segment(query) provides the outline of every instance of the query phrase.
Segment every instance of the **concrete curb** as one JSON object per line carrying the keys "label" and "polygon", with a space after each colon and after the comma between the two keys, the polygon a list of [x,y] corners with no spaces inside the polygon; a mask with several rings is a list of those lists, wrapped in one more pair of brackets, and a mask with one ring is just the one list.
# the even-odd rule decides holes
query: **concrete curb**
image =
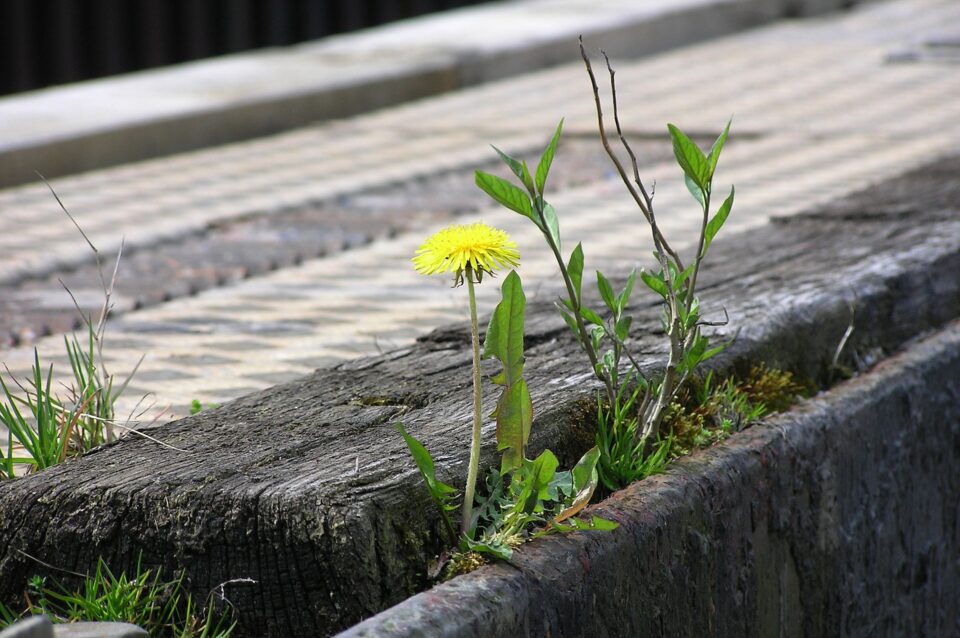
{"label": "concrete curb", "polygon": [[624,489],[589,511],[620,523],[610,534],[580,533],[545,538],[518,551],[512,564],[494,564],[426,591],[338,635],[342,637],[649,636],[955,635],[960,625],[960,613],[954,603],[960,592],[960,573],[954,565],[960,542],[954,530],[960,481],[954,471],[960,455],[960,325],[956,322],[879,365],[877,369],[766,422],[736,435],[722,445],[683,459],[667,472]]}
{"label": "concrete curb", "polygon": [[53,624],[47,616],[41,615],[35,615],[28,618],[15,622],[0,632],[0,638],[149,638],[149,634],[143,629],[131,623],[94,621]]}
{"label": "concrete curb", "polygon": [[0,98],[0,120],[6,128],[0,146],[0,188],[35,180],[37,172],[53,177],[275,133],[325,119],[347,116],[575,60],[578,33],[618,57],[642,56],[732,33],[788,15],[807,15],[837,9],[849,3],[838,0],[674,0],[638,3],[627,0],[527,0],[472,7],[291,47],[241,54]]}

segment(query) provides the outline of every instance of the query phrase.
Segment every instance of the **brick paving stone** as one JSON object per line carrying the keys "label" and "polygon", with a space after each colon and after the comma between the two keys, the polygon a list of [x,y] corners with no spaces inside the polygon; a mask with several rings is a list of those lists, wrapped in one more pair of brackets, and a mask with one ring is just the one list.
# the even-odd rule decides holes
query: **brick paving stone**
{"label": "brick paving stone", "polygon": [[[792,215],[900,173],[934,157],[955,150],[960,140],[960,92],[956,66],[931,59],[891,64],[888,55],[960,21],[960,5],[944,0],[897,1],[860,7],[846,14],[780,24],[634,62],[616,62],[623,121],[634,139],[657,141],[667,120],[703,135],[714,135],[730,115],[735,116],[733,133],[716,178],[716,184],[736,183],[738,200],[723,236],[764,223],[771,215]],[[145,251],[161,236],[184,239],[249,223],[265,232],[288,216],[343,197],[404,219],[411,211],[389,208],[392,200],[418,203],[410,185],[446,170],[463,170],[490,160],[490,142],[512,153],[542,145],[562,115],[570,138],[592,139],[595,125],[592,97],[581,65],[566,66],[263,139],[57,180],[56,186],[95,241],[108,251],[119,245],[119,232],[135,231]],[[400,347],[439,324],[466,318],[466,296],[443,280],[413,274],[408,261],[418,243],[459,211],[455,196],[437,201],[445,215],[420,217],[353,249],[283,261],[281,268],[181,298],[127,313],[112,323],[108,353],[113,371],[128,370],[146,353],[136,386],[160,406],[172,406],[163,418],[183,414],[192,399],[213,404],[344,358]],[[609,167],[590,166],[594,173],[576,184],[566,184],[550,198],[560,215],[566,250],[583,240],[589,266],[646,264],[649,245],[643,225]],[[12,281],[83,263],[89,256],[40,186],[27,186],[0,192],[0,279]],[[486,205],[471,216],[511,231],[523,255],[521,270],[530,297],[554,296],[553,265],[531,223],[506,211]],[[643,170],[646,180],[657,180],[656,203],[666,234],[687,238],[697,231],[698,217],[671,161],[654,157]],[[57,260],[36,256],[16,220],[31,219],[30,238],[41,237]],[[27,369],[30,350],[18,347],[3,353],[12,369]],[[486,283],[479,287],[482,307],[491,309],[498,288]],[[44,358],[60,352],[59,337],[39,340]],[[231,359],[219,365],[189,364],[189,357]],[[154,291],[123,290],[126,300]],[[569,161],[561,147],[556,169]],[[132,394],[123,401],[127,410],[137,398]],[[706,311],[720,313],[705,297]]]}
{"label": "brick paving stone", "polygon": [[[474,184],[474,165],[458,167],[358,192],[346,192],[319,203],[297,197],[286,203],[276,196],[269,199],[276,212],[256,214],[239,219],[229,219],[173,240],[157,234],[156,243],[125,252],[118,271],[119,288],[132,293],[114,298],[114,315],[164,302],[319,257],[363,245],[378,237],[390,236],[409,228],[479,210],[488,199]],[[32,344],[37,338],[76,329],[81,321],[65,286],[70,289],[85,314],[96,312],[102,302],[99,279],[96,264],[92,263],[0,288],[0,348]],[[588,139],[573,137],[565,143],[565,154],[574,160],[559,164],[550,182],[559,188],[585,183],[609,164],[594,136]],[[669,144],[663,139],[638,146],[647,163],[670,156]],[[503,174],[499,162],[490,160],[478,167]],[[272,184],[275,193],[291,196],[290,185]],[[103,255],[102,260],[108,267],[114,263],[115,255]],[[77,231],[74,242],[83,244],[82,236]],[[528,153],[529,162],[537,159]]]}

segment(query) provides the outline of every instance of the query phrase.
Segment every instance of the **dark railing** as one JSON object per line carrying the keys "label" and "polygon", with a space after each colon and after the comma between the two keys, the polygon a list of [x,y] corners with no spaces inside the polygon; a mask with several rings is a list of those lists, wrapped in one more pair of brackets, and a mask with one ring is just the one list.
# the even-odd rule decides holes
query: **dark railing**
{"label": "dark railing", "polygon": [[454,7],[478,3],[484,0],[0,0],[0,94],[5,94],[257,48],[295,43]]}

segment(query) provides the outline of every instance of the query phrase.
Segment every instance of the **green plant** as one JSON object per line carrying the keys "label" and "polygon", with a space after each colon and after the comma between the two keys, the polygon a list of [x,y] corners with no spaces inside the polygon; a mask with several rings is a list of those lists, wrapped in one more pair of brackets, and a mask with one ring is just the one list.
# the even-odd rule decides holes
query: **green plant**
{"label": "green plant", "polygon": [[[45,375],[40,363],[38,354],[35,350],[31,377],[25,386],[13,380],[22,392],[22,396],[13,393],[0,375],[0,385],[6,398],[6,403],[0,402],[0,423],[8,430],[7,453],[0,451],[0,476],[10,479],[15,478],[17,465],[26,465],[30,469],[42,469],[58,464],[66,458],[71,435],[81,415],[81,410],[66,411],[51,394],[53,367],[48,368]],[[16,456],[17,449],[22,450],[23,456]]]}
{"label": "green plant", "polygon": [[37,576],[31,579],[26,592],[26,610],[19,615],[0,603],[0,629],[26,615],[45,614],[58,624],[80,621],[115,621],[132,623],[144,628],[154,637],[191,638],[229,638],[236,624],[227,614],[217,611],[213,595],[200,613],[192,596],[183,592],[183,574],[170,581],[161,581],[160,572],[142,568],[139,559],[133,577],[123,573],[115,575],[101,558],[93,574],[85,577],[79,589],[72,589],[55,581],[48,584],[47,579]]}
{"label": "green plant", "polygon": [[457,536],[450,514],[458,508],[456,502],[457,493],[455,488],[438,480],[436,476],[434,463],[431,456],[424,446],[415,438],[408,434],[400,422],[394,425],[404,439],[422,477],[430,495],[441,514],[448,542],[453,543]]}
{"label": "green plant", "polygon": [[639,434],[639,419],[634,407],[643,387],[640,383],[632,383],[628,382],[619,388],[613,406],[606,406],[602,397],[598,395],[596,440],[600,454],[598,464],[599,477],[605,489],[614,491],[633,482],[663,471],[669,461],[673,442],[672,434],[658,439],[649,451],[645,449],[646,443]]}
{"label": "green plant", "polygon": [[464,534],[471,528],[473,516],[472,511],[480,459],[481,415],[481,405],[482,393],[480,371],[479,330],[474,283],[480,284],[485,273],[493,276],[497,269],[518,265],[519,255],[515,244],[506,233],[482,223],[476,223],[471,225],[457,225],[442,229],[427,239],[412,260],[417,271],[425,275],[453,273],[455,287],[466,283],[470,310],[472,356],[473,418],[468,474],[462,508],[461,530]]}
{"label": "green plant", "polygon": [[70,290],[65,287],[80,315],[87,332],[85,341],[75,334],[63,339],[72,374],[65,396],[50,392],[54,366],[46,368],[46,383],[36,348],[31,376],[24,385],[10,374],[12,384],[23,394],[16,394],[1,377],[0,383],[6,403],[0,403],[0,424],[9,431],[6,451],[0,449],[0,479],[16,478],[16,466],[26,465],[29,471],[42,469],[61,462],[69,456],[82,453],[117,438],[115,428],[131,430],[116,419],[115,405],[139,367],[140,361],[118,387],[113,375],[108,372],[103,354],[107,321],[112,310],[112,298],[122,253],[121,245],[110,279],[106,278],[99,252],[50,186],[51,192],[63,211],[78,230],[94,254],[103,293],[103,300],[97,319],[83,312]]}
{"label": "green plant", "polygon": [[190,407],[189,415],[194,415],[199,413],[204,410],[209,409],[214,409],[220,407],[220,404],[214,403],[203,404],[197,399],[192,399]]}
{"label": "green plant", "polygon": [[114,428],[116,424],[115,403],[125,391],[140,364],[123,380],[119,387],[114,387],[114,375],[107,373],[102,352],[102,345],[104,340],[105,320],[95,327],[89,317],[84,317],[88,335],[84,345],[75,334],[69,338],[65,336],[64,341],[73,376],[73,382],[68,388],[68,401],[76,409],[82,406],[75,437],[75,447],[78,452],[86,451],[105,443],[111,442],[117,438]]}
{"label": "green plant", "polygon": [[[533,409],[529,390],[523,376],[525,298],[520,277],[512,270],[501,285],[501,299],[491,317],[486,333],[483,352],[485,357],[497,359],[502,369],[492,380],[502,388],[494,415],[497,426],[497,448],[501,455],[500,469],[491,469],[487,478],[485,492],[478,496],[469,490],[469,480],[464,499],[474,499],[469,520],[458,537],[459,551],[451,557],[446,572],[447,577],[480,564],[475,554],[487,555],[506,560],[511,557],[513,548],[529,538],[551,532],[578,529],[610,530],[617,524],[595,517],[585,521],[575,517],[589,502],[598,484],[597,463],[600,453],[596,446],[588,451],[571,471],[558,471],[559,462],[549,449],[530,461],[525,453],[533,418]],[[440,510],[447,536],[455,537],[450,514],[456,507],[457,490],[436,478],[433,461],[425,447],[398,424],[397,429],[404,438],[432,498]]]}
{"label": "green plant", "polygon": [[585,453],[572,471],[557,471],[559,462],[550,450],[546,450],[533,460],[527,459],[525,453],[533,418],[533,407],[527,384],[523,377],[524,355],[524,323],[526,302],[520,278],[514,271],[505,278],[501,290],[501,300],[491,316],[484,343],[484,357],[497,359],[502,369],[492,380],[503,388],[494,414],[497,426],[497,448],[502,454],[499,475],[510,479],[499,489],[488,480],[488,498],[479,512],[488,514],[485,519],[473,521],[474,535],[468,535],[463,544],[466,548],[506,559],[510,556],[510,548],[522,542],[532,525],[545,525],[539,532],[573,527],[608,530],[610,524],[600,519],[583,522],[572,518],[588,504],[598,483],[597,465],[599,450],[595,447]]}
{"label": "green plant", "polygon": [[[521,186],[482,171],[476,171],[476,184],[501,205],[530,219],[542,234],[557,263],[566,292],[557,307],[588,359],[593,373],[602,384],[607,414],[604,418],[606,442],[597,439],[606,459],[601,464],[605,484],[623,486],[633,472],[607,472],[614,467],[643,467],[646,454],[660,455],[663,418],[678,391],[700,364],[722,351],[725,345],[711,346],[700,328],[705,325],[696,292],[701,265],[709,247],[730,213],[734,197],[733,189],[714,215],[710,216],[714,172],[729,131],[729,122],[709,152],[705,153],[674,125],[668,125],[674,153],[689,190],[701,207],[702,219],[697,247],[691,263],[686,265],[664,236],[658,224],[652,196],[640,178],[636,155],[621,131],[613,69],[607,59],[613,98],[613,117],[617,135],[629,159],[630,173],[613,149],[607,136],[599,90],[590,61],[581,43],[581,51],[593,89],[601,142],[650,230],[659,267],[657,272],[632,272],[619,292],[602,272],[596,271],[597,288],[605,308],[606,319],[586,304],[582,294],[584,251],[579,242],[566,260],[563,255],[557,212],[545,199],[545,184],[564,124],[561,120],[532,177],[526,164],[493,147],[519,181]],[[663,373],[656,379],[649,379],[628,346],[632,317],[626,311],[638,274],[641,281],[661,299],[663,328],[670,345]],[[624,361],[629,362],[629,373],[623,373]],[[607,454],[621,455],[617,460],[610,459]]]}

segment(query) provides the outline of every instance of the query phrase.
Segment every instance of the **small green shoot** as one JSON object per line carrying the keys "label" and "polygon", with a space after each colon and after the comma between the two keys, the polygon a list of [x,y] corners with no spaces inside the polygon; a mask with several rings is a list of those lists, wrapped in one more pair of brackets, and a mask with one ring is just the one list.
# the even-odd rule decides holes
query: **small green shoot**
{"label": "small green shoot", "polygon": [[131,430],[116,419],[115,405],[139,367],[139,361],[122,383],[115,387],[115,377],[107,371],[103,351],[107,321],[112,309],[112,298],[123,248],[121,244],[111,278],[106,278],[99,252],[64,205],[51,186],[46,184],[64,213],[75,226],[94,254],[103,293],[103,302],[96,320],[83,312],[69,288],[65,287],[81,317],[87,333],[84,340],[77,336],[64,337],[64,343],[73,378],[66,388],[66,396],[52,393],[53,365],[43,369],[36,348],[31,377],[24,383],[11,377],[11,387],[0,376],[0,425],[8,431],[6,450],[0,449],[0,479],[15,479],[18,467],[26,467],[27,472],[43,469],[62,462],[68,457],[80,454],[117,438],[115,427]]}
{"label": "small green shoot", "polygon": [[161,581],[160,572],[142,568],[139,559],[133,576],[123,573],[115,574],[101,558],[93,574],[84,578],[79,589],[73,589],[55,581],[48,583],[48,579],[37,576],[31,579],[25,594],[27,605],[24,613],[18,614],[5,605],[0,604],[0,629],[27,615],[44,614],[57,624],[81,621],[125,622],[137,625],[147,630],[151,636],[177,638],[229,638],[236,624],[231,618],[231,613],[218,612],[213,595],[201,612],[192,597],[183,591],[183,574],[170,581]]}
{"label": "small green shoot", "polygon": [[211,403],[203,404],[199,399],[194,399],[191,401],[189,413],[191,415],[195,415],[205,410],[210,409],[215,409],[221,406],[217,403]]}

